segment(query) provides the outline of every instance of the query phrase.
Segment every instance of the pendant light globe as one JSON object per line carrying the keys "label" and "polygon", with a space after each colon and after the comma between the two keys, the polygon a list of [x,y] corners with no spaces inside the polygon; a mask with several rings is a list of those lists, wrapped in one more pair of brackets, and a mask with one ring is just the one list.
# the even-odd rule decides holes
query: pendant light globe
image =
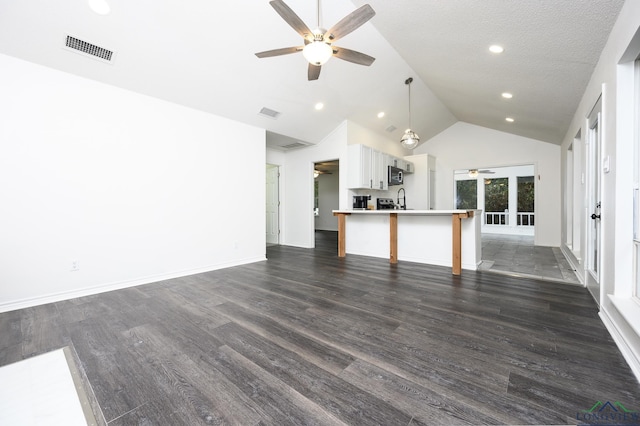
{"label": "pendant light globe", "polygon": [[408,149],[412,149],[416,148],[420,141],[418,135],[410,129],[407,129],[403,135],[400,142],[402,146]]}

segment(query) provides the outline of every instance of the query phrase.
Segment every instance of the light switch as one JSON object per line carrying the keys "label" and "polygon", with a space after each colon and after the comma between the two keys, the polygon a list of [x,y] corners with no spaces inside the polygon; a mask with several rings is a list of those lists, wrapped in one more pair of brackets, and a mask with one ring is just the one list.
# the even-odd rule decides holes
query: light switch
{"label": "light switch", "polygon": [[603,160],[603,172],[605,173],[609,173],[610,171],[610,157],[608,154]]}

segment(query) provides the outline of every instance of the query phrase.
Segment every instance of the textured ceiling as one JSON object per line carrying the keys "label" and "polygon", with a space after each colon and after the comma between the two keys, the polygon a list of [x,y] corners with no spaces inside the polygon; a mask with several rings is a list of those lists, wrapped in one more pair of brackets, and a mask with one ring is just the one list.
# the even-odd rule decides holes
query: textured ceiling
{"label": "textured ceiling", "polygon": [[[346,118],[397,141],[408,124],[407,89],[403,80],[413,75],[412,94],[413,126],[424,141],[459,120],[554,143],[560,143],[623,2],[619,0],[412,0],[370,0],[377,15],[368,23],[335,44],[366,53],[377,58],[370,68],[332,59],[323,68],[319,81],[307,82],[305,62],[301,54],[262,59],[255,58],[254,52],[302,44],[300,38],[264,0],[217,2],[206,0],[110,0],[111,14],[101,17],[90,11],[85,0],[0,0],[0,52],[56,69],[237,120],[267,129],[273,142],[282,134],[287,141],[318,142]],[[67,34],[115,51],[113,64],[105,64],[62,48]],[[321,13],[323,26],[329,27],[365,1],[323,0]],[[313,0],[287,0],[287,4],[311,27],[315,27],[316,15]],[[507,50],[498,57],[486,52],[491,43],[501,43]],[[281,112],[277,120],[257,114],[263,106]],[[499,98],[504,90],[515,94],[509,102]],[[322,112],[313,109],[317,101],[326,104]],[[507,115],[516,118],[515,124],[504,123]],[[379,111],[387,112],[383,120],[376,117]],[[398,128],[393,132],[385,131],[390,125]]]}

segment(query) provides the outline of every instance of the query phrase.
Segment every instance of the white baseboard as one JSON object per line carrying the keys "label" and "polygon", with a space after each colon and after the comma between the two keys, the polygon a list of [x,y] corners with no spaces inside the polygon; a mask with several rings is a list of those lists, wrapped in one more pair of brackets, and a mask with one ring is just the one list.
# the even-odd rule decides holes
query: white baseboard
{"label": "white baseboard", "polygon": [[576,271],[576,275],[583,286],[585,281],[584,276],[584,268],[579,264],[578,260],[570,249],[566,245],[562,244],[560,247],[560,249],[563,254],[565,258],[572,268]]}
{"label": "white baseboard", "polygon": [[217,264],[190,270],[176,271],[171,273],[141,277],[131,280],[109,283],[91,287],[87,287],[71,291],[56,293],[30,298],[0,303],[0,313],[66,300],[136,286],[171,279],[232,267],[266,260],[266,256],[243,259],[237,261]]}
{"label": "white baseboard", "polygon": [[608,314],[605,309],[601,309],[599,316],[625,359],[630,367],[637,380],[640,381],[640,361],[632,349],[627,343],[625,339],[615,324],[615,323]]}

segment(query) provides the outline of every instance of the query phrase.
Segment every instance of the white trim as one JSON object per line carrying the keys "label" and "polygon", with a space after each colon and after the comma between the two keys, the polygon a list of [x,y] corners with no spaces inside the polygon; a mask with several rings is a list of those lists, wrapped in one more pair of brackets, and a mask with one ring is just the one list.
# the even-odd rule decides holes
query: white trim
{"label": "white trim", "polygon": [[640,359],[634,352],[632,348],[628,345],[627,341],[614,322],[608,314],[606,310],[601,310],[599,316],[626,361],[639,382],[640,380]]}
{"label": "white trim", "polygon": [[205,267],[166,274],[154,275],[143,277],[133,280],[121,281],[85,288],[78,290],[56,293],[4,303],[0,304],[0,313],[71,299],[116,290],[182,277],[226,268],[236,266],[262,261],[266,261],[266,257],[254,257],[231,262],[212,265]]}
{"label": "white trim", "polygon": [[576,258],[572,250],[564,244],[559,248],[567,261],[574,270],[578,279],[583,287],[585,287],[584,268],[580,263],[580,259]]}
{"label": "white trim", "polygon": [[636,299],[611,295],[607,295],[618,311],[623,317],[639,337],[640,335],[640,303]]}

